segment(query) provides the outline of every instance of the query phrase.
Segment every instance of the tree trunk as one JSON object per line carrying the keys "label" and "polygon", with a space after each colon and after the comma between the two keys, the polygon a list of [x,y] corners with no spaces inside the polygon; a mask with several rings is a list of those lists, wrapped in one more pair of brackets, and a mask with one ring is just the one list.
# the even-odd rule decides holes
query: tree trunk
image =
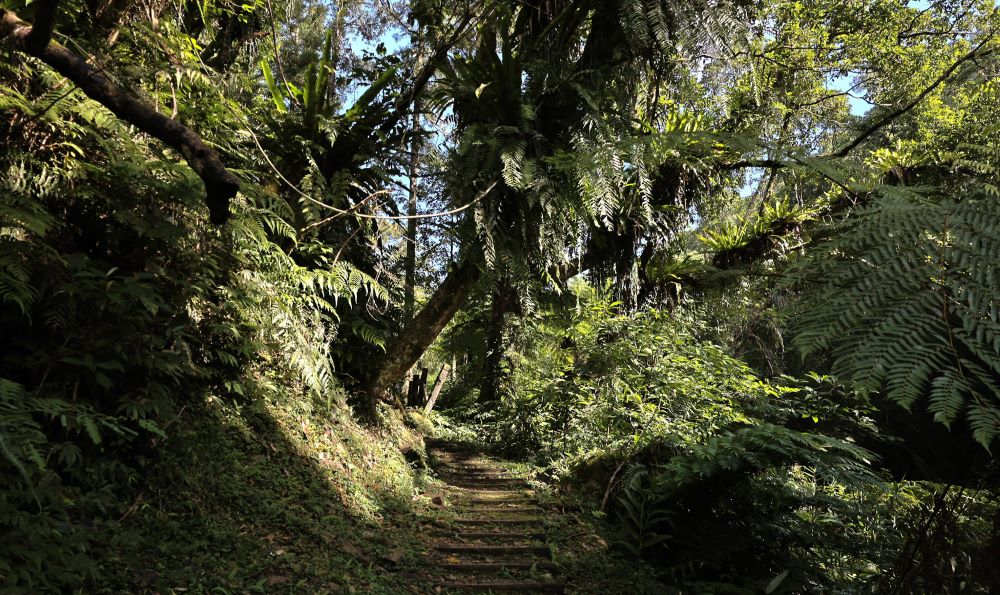
{"label": "tree trunk", "polygon": [[478,266],[469,260],[464,260],[460,265],[450,271],[444,281],[433,294],[428,302],[390,345],[380,364],[371,376],[365,389],[366,406],[373,410],[376,402],[385,396],[388,391],[416,362],[465,302],[471,289],[481,274]]}
{"label": "tree trunk", "polygon": [[500,399],[500,385],[502,374],[501,370],[506,344],[505,340],[507,315],[517,308],[517,294],[515,288],[511,286],[507,279],[503,278],[498,281],[493,295],[491,318],[488,332],[482,379],[480,389],[480,402],[492,402]]}
{"label": "tree trunk", "polygon": [[448,377],[450,369],[448,364],[443,364],[435,383],[431,394],[424,408],[424,414],[426,415],[430,413],[436,402],[442,388]]}
{"label": "tree trunk", "polygon": [[426,385],[429,371],[427,367],[422,367],[419,374],[415,374],[410,381],[406,406],[413,407],[423,407],[426,400]]}
{"label": "tree trunk", "polygon": [[419,146],[417,131],[419,124],[419,117],[416,112],[417,107],[412,117],[412,125],[413,137],[410,144],[409,184],[408,208],[407,213],[410,218],[407,221],[406,246],[406,253],[404,265],[405,274],[404,283],[404,325],[409,324],[414,315],[415,305],[416,248],[418,219],[415,217],[417,213]]}
{"label": "tree trunk", "polygon": [[38,58],[74,83],[90,98],[103,105],[118,117],[175,149],[184,157],[188,164],[203,180],[206,191],[206,199],[212,223],[224,224],[229,216],[229,202],[239,190],[239,180],[224,166],[218,153],[201,139],[193,130],[155,110],[153,106],[135,97],[130,90],[120,87],[99,69],[58,43],[51,42],[52,28],[58,4],[57,0],[50,0],[42,4],[42,14],[37,31],[22,21],[12,12],[0,8],[0,40],[4,40],[13,48]]}

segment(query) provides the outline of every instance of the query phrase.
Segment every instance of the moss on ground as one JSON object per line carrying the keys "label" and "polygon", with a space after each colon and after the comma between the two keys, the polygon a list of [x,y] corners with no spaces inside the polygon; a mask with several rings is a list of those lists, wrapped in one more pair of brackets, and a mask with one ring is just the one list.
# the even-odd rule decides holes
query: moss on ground
{"label": "moss on ground", "polygon": [[[427,529],[446,522],[447,511],[431,502],[443,489],[428,468],[423,436],[435,430],[430,420],[416,414],[383,410],[375,428],[358,424],[346,408],[314,409],[300,401],[280,405],[266,402],[243,408],[212,401],[195,410],[188,410],[171,434],[162,459],[151,467],[145,485],[136,486],[134,503],[122,514],[94,522],[91,543],[100,566],[99,577],[86,591],[90,593],[434,593],[424,559],[428,547],[420,539]],[[542,481],[536,483],[549,510],[561,512],[550,519],[550,537],[565,578],[574,593],[653,593],[657,585],[645,568],[611,554],[602,521],[576,506],[566,506]],[[537,477],[539,471],[524,463],[507,462],[504,466],[519,477]]]}
{"label": "moss on ground", "polygon": [[384,410],[378,429],[365,428],[353,421],[346,410],[320,411],[297,405],[260,404],[244,409],[213,403],[185,415],[144,486],[137,488],[135,503],[120,519],[96,523],[92,536],[93,547],[101,565],[94,592],[223,593],[396,593],[413,591],[409,578],[420,561],[416,511],[424,478],[419,457],[405,457],[404,452],[423,453],[422,437],[405,426],[399,414]]}

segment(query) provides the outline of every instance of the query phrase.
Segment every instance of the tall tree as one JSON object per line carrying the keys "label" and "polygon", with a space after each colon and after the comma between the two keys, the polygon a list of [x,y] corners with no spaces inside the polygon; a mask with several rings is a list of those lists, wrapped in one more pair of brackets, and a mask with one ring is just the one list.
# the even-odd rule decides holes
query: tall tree
{"label": "tall tree", "polygon": [[419,102],[416,102],[411,125],[412,136],[410,144],[410,160],[408,166],[408,185],[406,235],[406,252],[404,264],[404,304],[403,308],[404,324],[409,324],[415,313],[416,261],[418,234],[419,158],[420,145],[419,138],[420,123],[419,116]]}

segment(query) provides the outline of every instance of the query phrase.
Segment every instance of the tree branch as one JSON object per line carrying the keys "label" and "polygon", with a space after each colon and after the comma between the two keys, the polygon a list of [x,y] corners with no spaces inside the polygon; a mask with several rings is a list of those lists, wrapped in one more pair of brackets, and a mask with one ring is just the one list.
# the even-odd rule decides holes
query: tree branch
{"label": "tree branch", "polygon": [[850,142],[837,151],[828,156],[832,157],[844,157],[873,134],[909,111],[950,77],[964,63],[989,54],[994,50],[982,52],[983,47],[994,37],[992,32],[974,48],[956,61],[918,95],[902,106],[890,112],[872,123]]}
{"label": "tree branch", "polygon": [[42,0],[37,3],[37,8],[33,25],[25,38],[25,44],[27,52],[31,54],[37,54],[43,51],[51,40],[58,8],[59,0]]}
{"label": "tree branch", "polygon": [[229,202],[239,189],[239,181],[222,163],[217,152],[204,143],[197,133],[175,120],[167,117],[114,83],[97,69],[63,46],[50,40],[58,0],[42,0],[36,27],[29,26],[12,12],[0,9],[0,37],[15,49],[36,57],[76,84],[87,96],[105,106],[118,117],[177,150],[204,182],[211,223],[224,224],[229,216]]}
{"label": "tree branch", "polygon": [[[826,158],[835,157],[845,157],[875,133],[911,110],[938,87],[953,75],[962,64],[994,53],[994,49],[983,51],[987,43],[993,39],[994,33],[990,32],[978,45],[953,63],[936,79],[916,96],[905,104],[876,120],[863,129],[861,133],[837,151],[821,156]],[[751,159],[725,164],[720,164],[720,169],[727,171],[756,167],[774,170],[787,167],[787,162],[770,159]]]}
{"label": "tree branch", "polygon": [[749,168],[758,168],[775,170],[783,168],[787,166],[786,162],[773,159],[753,159],[749,160],[744,160],[732,163],[724,164],[720,164],[720,169],[728,171]]}
{"label": "tree branch", "polygon": [[386,132],[390,130],[407,114],[410,107],[421,94],[438,68],[449,52],[468,32],[473,17],[472,13],[466,13],[456,26],[450,37],[437,46],[427,60],[416,73],[409,89],[399,95],[393,107],[391,116],[379,126],[379,129]]}
{"label": "tree branch", "polygon": [[351,167],[353,163],[360,162],[374,154],[375,150],[371,145],[371,140],[381,134],[387,134],[406,116],[410,113],[410,108],[417,97],[421,95],[442,62],[446,60],[448,53],[471,29],[470,25],[473,21],[473,15],[466,14],[449,37],[441,42],[431,54],[426,62],[415,73],[409,88],[400,92],[387,112],[373,109],[366,110],[360,118],[345,132],[337,136],[327,152],[320,169],[325,178],[329,178],[338,171]]}

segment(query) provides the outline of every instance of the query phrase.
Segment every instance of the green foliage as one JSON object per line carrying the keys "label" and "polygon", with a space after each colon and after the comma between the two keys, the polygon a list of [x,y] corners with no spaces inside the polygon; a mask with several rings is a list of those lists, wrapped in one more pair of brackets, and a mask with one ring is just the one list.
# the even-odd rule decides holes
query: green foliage
{"label": "green foliage", "polygon": [[[420,448],[395,412],[385,412],[381,430],[360,427],[336,401],[328,408],[320,399],[275,392],[247,407],[215,399],[190,407],[171,434],[172,446],[162,452],[129,515],[95,520],[91,534],[101,565],[100,587],[110,591],[170,591],[250,593],[349,592],[351,588],[376,593],[405,592],[408,575],[419,556],[418,528],[407,515],[418,486],[400,447]],[[386,532],[384,523],[392,522],[392,533]]]}
{"label": "green foliage", "polygon": [[581,282],[574,290],[580,303],[557,307],[532,333],[522,354],[511,354],[513,370],[513,392],[499,412],[483,412],[487,416],[498,415],[501,420],[488,426],[491,439],[537,453],[543,458],[571,460],[596,452],[640,450],[669,426],[674,439],[681,443],[700,440],[727,425],[747,420],[734,404],[743,396],[772,394],[773,389],[756,378],[743,364],[726,356],[720,347],[695,340],[692,330],[666,312],[624,313],[619,304],[596,296],[594,291]]}
{"label": "green foliage", "polygon": [[[1000,292],[993,266],[1000,256],[995,38],[1000,13],[992,3],[804,2],[671,3],[658,0],[449,4],[435,0],[409,3],[411,32],[372,2],[294,2],[69,3],[59,12],[55,37],[125,89],[199,132],[243,182],[227,228],[206,227],[202,183],[169,149],[122,121],[42,63],[6,46],[0,64],[0,476],[0,579],[11,592],[129,591],[402,590],[359,546],[358,532],[399,522],[416,486],[397,446],[413,440],[394,417],[380,430],[363,430],[351,419],[344,390],[364,381],[405,321],[396,303],[401,256],[409,240],[394,216],[408,178],[419,179],[418,211],[455,210],[420,227],[416,239],[431,264],[417,276],[434,280],[457,258],[488,269],[429,361],[462,363],[441,402],[461,403],[471,427],[446,429],[527,454],[600,505],[624,554],[654,563],[662,579],[684,592],[976,591],[986,584],[996,505],[976,464],[961,489],[899,480],[920,445],[885,436],[893,421],[880,398],[932,416],[991,450],[1000,434]],[[478,380],[499,388],[503,398],[474,404]],[[412,46],[387,53],[380,39],[410,32]],[[809,358],[800,366],[785,356],[788,335]],[[37,4],[13,3],[30,21]],[[830,375],[780,373],[817,367]],[[884,474],[870,448],[887,454]]]}
{"label": "green foliage", "polygon": [[651,479],[645,466],[634,464],[624,473],[619,489],[618,503],[620,511],[620,525],[628,537],[619,541],[635,558],[641,558],[647,549],[665,543],[672,536],[655,532],[654,527],[668,526],[673,515],[665,506],[659,495],[658,487],[653,482],[664,477],[658,474]]}
{"label": "green foliage", "polygon": [[141,139],[111,135],[122,128],[101,108],[77,92],[38,91],[31,84],[33,70],[26,76],[5,72],[5,121],[0,212],[0,333],[7,339],[0,350],[0,474],[6,478],[0,489],[0,574],[13,592],[56,591],[77,588],[97,579],[98,569],[90,553],[100,545],[88,529],[96,520],[122,516],[173,434],[180,415],[212,394],[228,403],[252,404],[284,387],[283,394],[324,401],[327,408],[344,407],[330,358],[338,302],[356,303],[360,295],[389,298],[384,289],[370,276],[331,256],[312,268],[299,265],[279,243],[294,239],[285,202],[250,184],[234,206],[234,218],[225,230],[205,229],[201,186],[186,167],[158,157],[156,148]]}
{"label": "green foliage", "polygon": [[870,393],[884,389],[889,399],[909,409],[920,404],[948,427],[960,421],[967,424],[977,442],[987,449],[1000,433],[1000,321],[996,307],[1000,286],[988,263],[1000,258],[1000,212],[994,195],[973,193],[958,200],[928,196],[916,189],[885,189],[866,206],[835,223],[830,239],[813,251],[805,271],[809,293],[801,308],[795,342],[804,352],[829,351],[833,373]]}
{"label": "green foliage", "polygon": [[[506,399],[492,406],[467,405],[462,415],[472,422],[478,435],[501,448],[531,455],[591,500],[608,502],[615,543],[632,556],[654,563],[664,581],[683,591],[697,589],[713,592],[778,589],[784,592],[835,588],[848,592],[871,588],[894,562],[899,546],[908,538],[897,526],[913,512],[914,501],[904,504],[877,469],[878,457],[858,443],[877,444],[883,439],[873,418],[875,410],[861,394],[847,391],[830,377],[811,374],[803,378],[780,377],[768,382],[704,337],[715,334],[694,308],[681,307],[671,312],[627,312],[601,292],[577,282],[571,295],[548,302],[535,322],[519,330],[523,348],[511,355]],[[970,516],[955,521],[972,531]]]}
{"label": "green foliage", "polygon": [[745,217],[741,223],[726,223],[715,229],[704,230],[697,238],[712,252],[717,253],[737,250],[744,247],[761,237],[782,236],[790,226],[800,224],[815,217],[821,210],[816,206],[795,205],[789,197],[777,201],[763,204],[757,216]]}

